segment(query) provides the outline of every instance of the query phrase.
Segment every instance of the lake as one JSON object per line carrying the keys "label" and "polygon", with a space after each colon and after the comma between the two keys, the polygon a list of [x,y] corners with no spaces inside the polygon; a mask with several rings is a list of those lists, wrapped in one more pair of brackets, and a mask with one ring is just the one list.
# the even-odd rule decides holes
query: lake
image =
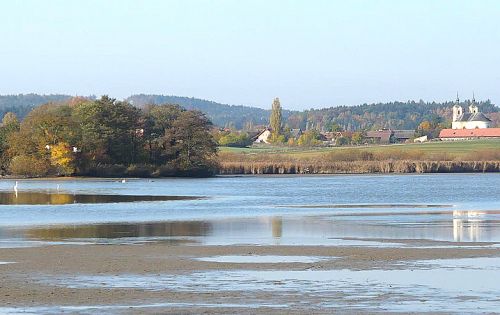
{"label": "lake", "polygon": [[[65,311],[98,313],[103,310],[120,313],[127,308],[154,312],[166,310],[193,311],[239,311],[244,295],[258,313],[281,312],[285,306],[309,312],[307,305],[317,304],[315,311],[327,313],[347,307],[361,311],[431,311],[437,308],[452,312],[495,311],[495,297],[500,291],[500,284],[489,281],[500,270],[500,174],[485,174],[280,176],[219,177],[204,179],[57,179],[17,180],[17,193],[14,189],[16,180],[0,180],[0,269],[9,270],[4,281],[19,281],[34,268],[30,280],[43,291],[46,286],[67,290],[138,290],[140,297],[150,302],[137,304],[132,296],[119,303],[111,300],[101,305],[72,301],[19,303],[12,308],[0,308],[0,312],[29,311],[47,313]],[[87,259],[91,255],[116,264],[114,250],[128,252],[119,254],[124,265],[110,274],[87,262],[79,267],[67,265],[69,274],[36,263],[20,261],[40,251],[52,251],[54,256],[68,257],[68,251]],[[467,277],[470,288],[467,297],[458,297],[456,278]],[[184,295],[219,291],[227,306],[199,296]],[[154,295],[166,290],[184,302],[167,303]],[[166,259],[174,259],[170,267],[150,273],[142,270],[164,264]],[[177,253],[170,257],[158,255],[163,249]],[[134,262],[138,257],[148,257],[159,260]],[[302,302],[292,294],[304,294]],[[274,292],[261,297],[259,291]],[[100,253],[105,244],[111,250]],[[330,285],[339,280],[338,287]]]}
{"label": "lake", "polygon": [[[330,238],[408,238],[450,241],[500,241],[500,232],[498,228],[500,204],[500,174],[434,174],[436,175],[296,176],[221,177],[205,179],[130,179],[124,183],[120,180],[79,179],[59,180],[18,180],[19,199],[42,204],[16,205],[0,204],[0,238],[25,235],[47,239],[51,228],[59,238],[168,237],[189,237],[209,243],[273,243],[279,233],[282,243],[328,244]],[[4,180],[0,182],[0,194],[10,194],[8,201],[17,202],[12,189],[16,181]],[[23,230],[32,231],[23,234]]]}

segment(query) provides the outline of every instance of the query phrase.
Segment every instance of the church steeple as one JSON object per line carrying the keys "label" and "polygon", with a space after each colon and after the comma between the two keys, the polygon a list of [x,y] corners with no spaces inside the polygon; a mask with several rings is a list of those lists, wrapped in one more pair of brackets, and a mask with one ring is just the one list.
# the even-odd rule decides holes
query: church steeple
{"label": "church steeple", "polygon": [[[453,112],[452,122],[454,123],[457,122],[462,115],[463,113],[463,109],[460,105],[460,99],[459,101],[458,91],[457,93],[457,98],[452,110]],[[455,129],[457,128],[452,128]]]}
{"label": "church steeple", "polygon": [[469,112],[472,114],[477,114],[479,111],[477,106],[475,102],[475,95],[473,91],[473,94],[472,101],[469,107]]}

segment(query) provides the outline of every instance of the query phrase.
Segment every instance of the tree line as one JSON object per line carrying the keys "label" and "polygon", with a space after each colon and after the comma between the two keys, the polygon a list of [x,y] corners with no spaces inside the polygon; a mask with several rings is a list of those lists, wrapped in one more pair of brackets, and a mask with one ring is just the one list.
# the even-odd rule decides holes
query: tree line
{"label": "tree line", "polygon": [[[364,104],[356,106],[341,106],[300,111],[282,110],[283,128],[324,131],[342,131],[374,130],[386,128],[393,129],[418,129],[420,124],[425,121],[434,122],[441,118],[444,125],[451,120],[453,102],[440,102],[406,101],[369,104]],[[229,105],[195,98],[161,95],[138,94],[130,96],[125,101],[139,108],[143,108],[148,104],[178,104],[186,109],[202,111],[215,125],[232,130],[255,131],[269,124],[271,111],[253,107]],[[69,100],[72,96],[66,95],[47,95],[28,94],[24,95],[14,95],[0,96],[0,116],[10,111],[22,118],[35,107],[48,102]],[[479,109],[492,120],[494,126],[500,126],[500,108],[487,101],[478,102]],[[462,105],[467,107],[469,102],[465,100]],[[90,95],[89,99],[96,99]]]}
{"label": "tree line", "polygon": [[203,113],[193,110],[186,110],[178,105],[165,104],[161,105],[148,105],[140,109],[125,101],[118,101],[106,95],[97,100],[82,98],[74,98],[64,102],[46,104],[35,108],[20,121],[14,113],[9,112],[4,115],[0,129],[0,169],[3,174],[34,176],[59,175],[122,176],[209,176],[215,174],[217,166],[216,158],[217,145],[211,134],[212,124]]}

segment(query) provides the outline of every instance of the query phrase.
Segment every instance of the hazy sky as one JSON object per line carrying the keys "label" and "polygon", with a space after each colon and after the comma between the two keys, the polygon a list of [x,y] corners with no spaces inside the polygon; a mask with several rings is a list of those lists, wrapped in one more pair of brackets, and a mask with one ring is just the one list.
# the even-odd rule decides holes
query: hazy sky
{"label": "hazy sky", "polygon": [[273,1],[269,0],[259,1],[123,1],[66,1],[0,1],[0,94],[35,93],[103,94],[122,98],[134,93],[152,93],[199,97],[225,103],[270,107],[274,97],[279,96],[284,108],[298,109],[397,100],[419,99],[440,101],[454,99],[457,90],[463,98],[470,98],[474,89],[477,99],[489,99],[500,105],[500,1],[439,1],[435,0],[393,1]]}

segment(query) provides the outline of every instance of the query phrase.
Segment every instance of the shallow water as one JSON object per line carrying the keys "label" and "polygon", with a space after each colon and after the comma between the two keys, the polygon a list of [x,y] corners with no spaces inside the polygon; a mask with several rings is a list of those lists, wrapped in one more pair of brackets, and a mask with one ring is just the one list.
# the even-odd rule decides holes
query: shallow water
{"label": "shallow water", "polygon": [[[18,180],[18,194],[52,196],[58,191],[60,195],[94,199],[82,196],[102,196],[102,203],[80,204],[0,205],[0,245],[7,246],[6,242],[38,241],[51,242],[71,241],[119,243],[134,241],[187,241],[210,245],[247,244],[315,245],[344,245],[377,246],[383,244],[374,239],[392,239],[392,245],[386,242],[384,246],[400,246],[398,239],[446,241],[455,242],[500,242],[500,174],[434,174],[428,175],[295,176],[253,177],[221,177],[205,179],[128,180],[125,184],[115,180],[95,179],[61,180]],[[4,180],[0,182],[0,190],[11,196],[14,181]],[[194,200],[154,200],[166,196],[187,196],[203,198]],[[134,200],[136,197],[150,202],[113,202],[113,200]]]}
{"label": "shallow water", "polygon": [[59,306],[25,307],[0,307],[0,314],[57,314],[61,313],[94,314],[99,314],[103,312],[121,313],[123,311],[129,312],[132,311],[148,311],[158,309],[163,309],[167,308],[171,310],[177,308],[181,309],[206,308],[223,308],[234,309],[238,308],[245,309],[253,309],[257,308],[261,309],[278,308],[285,308],[289,306],[287,304],[249,303],[243,303],[239,304],[233,303],[194,303],[167,302],[163,303],[140,304],[120,305],[95,305],[73,306]]}
{"label": "shallow water", "polygon": [[335,257],[328,257],[306,256],[291,256],[269,255],[226,255],[224,256],[218,256],[208,257],[194,258],[197,260],[208,262],[235,263],[241,263],[245,264],[252,263],[312,263],[321,261],[326,260],[335,259]]}
{"label": "shallow water", "polygon": [[[435,250],[443,247],[500,249],[500,174],[434,174],[426,175],[295,176],[250,177],[222,177],[206,179],[173,179],[116,181],[103,179],[53,180],[18,180],[18,196],[40,196],[34,204],[0,204],[0,252],[4,248],[56,245],[119,244],[139,245],[154,242],[194,246],[201,245],[312,245],[371,247],[417,247]],[[257,308],[273,307],[328,311],[349,309],[367,311],[436,311],[465,313],[498,311],[500,287],[497,280],[500,269],[500,258],[478,258],[398,262],[390,265],[393,269],[375,270],[321,269],[322,261],[336,257],[262,255],[228,255],[198,258],[211,264],[237,264],[240,269],[220,270],[203,270],[180,274],[134,274],[30,275],[42,284],[80,289],[89,288],[101,289],[126,288],[142,290],[214,293],[219,292],[240,292],[220,304],[198,297],[186,302],[113,305],[88,305],[0,308],[0,312],[56,313],[69,312],[93,314],[145,309],[182,308],[240,307],[246,305]],[[108,196],[93,203],[45,202],[57,194],[64,196]],[[14,181],[1,180],[0,194],[12,199]],[[281,262],[289,264],[311,264],[307,270],[280,270]],[[158,200],[165,196],[192,196],[183,200]],[[267,269],[268,265],[259,265],[258,270],[251,270],[248,264],[274,264],[275,269]],[[19,267],[22,263],[4,268]]]}
{"label": "shallow water", "polygon": [[[301,294],[301,301],[315,302],[322,308],[345,306],[368,309],[376,307],[391,311],[430,311],[438,309],[442,311],[479,312],[493,312],[498,311],[500,285],[497,278],[500,267],[500,258],[472,258],[461,260],[453,260],[458,263],[452,267],[447,260],[418,261],[404,269],[390,270],[366,270],[356,271],[347,269],[335,270],[242,270],[197,272],[185,275],[156,275],[72,276],[39,280],[48,283],[71,288],[128,288],[157,291],[168,290],[195,292],[219,292],[223,291],[252,292],[272,292],[272,301],[279,303],[286,300],[292,307],[297,301],[290,301],[287,297],[294,294]],[[250,303],[265,303],[270,301],[259,299],[253,302],[250,298]],[[333,303],[331,297],[342,296]],[[382,301],[376,298],[383,295]]]}

